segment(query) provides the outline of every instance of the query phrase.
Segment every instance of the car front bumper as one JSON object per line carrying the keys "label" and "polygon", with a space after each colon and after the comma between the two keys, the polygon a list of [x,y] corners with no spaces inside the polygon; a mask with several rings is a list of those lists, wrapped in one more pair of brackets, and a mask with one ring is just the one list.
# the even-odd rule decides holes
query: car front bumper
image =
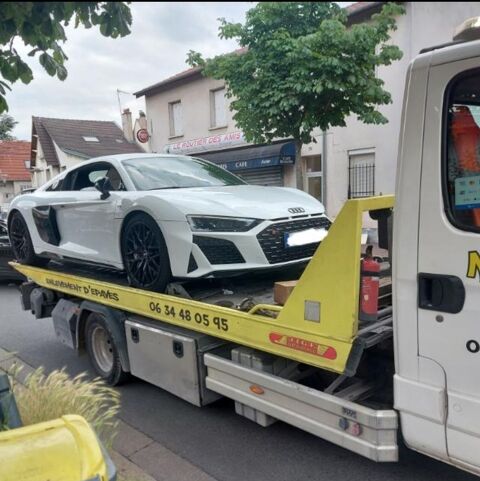
{"label": "car front bumper", "polygon": [[[312,257],[320,242],[316,242],[288,248],[285,243],[285,235],[314,228],[329,228],[331,224],[330,220],[324,215],[315,215],[271,221],[265,221],[249,231],[245,232],[184,232],[177,222],[175,226],[179,231],[175,233],[172,226],[168,233],[173,248],[169,245],[172,273],[175,277],[196,278],[214,276],[230,275],[236,272],[244,272],[254,270],[269,270],[304,263]],[[188,248],[182,249],[182,240],[188,237]],[[172,237],[177,240],[172,243]],[[183,254],[178,254],[183,250]]]}

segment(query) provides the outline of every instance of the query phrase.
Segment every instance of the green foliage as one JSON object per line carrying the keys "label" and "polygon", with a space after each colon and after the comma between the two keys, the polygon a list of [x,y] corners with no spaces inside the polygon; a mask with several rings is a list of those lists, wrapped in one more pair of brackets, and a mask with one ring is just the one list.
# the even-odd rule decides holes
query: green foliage
{"label": "green foliage", "polygon": [[13,117],[7,114],[2,114],[0,117],[0,141],[8,141],[15,140],[15,137],[11,135],[11,132],[18,123]]}
{"label": "green foliage", "polygon": [[10,90],[10,84],[20,80],[27,85],[33,78],[32,71],[14,47],[17,37],[28,47],[32,47],[27,56],[33,57],[38,54],[40,63],[50,76],[56,76],[63,81],[67,76],[67,70],[64,65],[67,57],[59,43],[67,40],[64,28],[72,22],[76,28],[80,26],[87,28],[98,26],[103,36],[114,38],[126,36],[130,33],[130,27],[132,20],[130,9],[126,2],[3,2],[0,6],[0,73],[4,81],[0,80],[0,113],[9,109],[5,98],[6,90]]}
{"label": "green foliage", "polygon": [[219,37],[225,39],[236,39],[243,50],[205,60],[199,53],[190,50],[187,61],[191,66],[202,66],[204,75],[219,79],[225,79],[236,123],[243,131],[247,140],[255,143],[268,142],[275,138],[291,137],[302,143],[313,141],[312,130],[316,127],[326,130],[334,126],[344,126],[346,117],[353,114],[366,123],[386,123],[387,119],[378,111],[378,106],[391,103],[391,95],[383,88],[384,82],[375,75],[377,66],[389,65],[402,57],[401,49],[389,43],[391,31],[396,29],[395,17],[404,13],[404,7],[395,3],[385,4],[381,12],[373,16],[371,22],[348,26],[346,12],[335,3],[325,2],[260,2],[248,11],[245,24],[233,23],[220,19]]}

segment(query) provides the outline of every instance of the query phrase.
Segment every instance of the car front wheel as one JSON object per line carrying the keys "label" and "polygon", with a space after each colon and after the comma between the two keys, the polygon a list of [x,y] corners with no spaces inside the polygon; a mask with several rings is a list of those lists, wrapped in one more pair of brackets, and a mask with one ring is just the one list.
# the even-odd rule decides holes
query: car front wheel
{"label": "car front wheel", "polygon": [[124,267],[127,273],[131,285],[140,288],[160,292],[164,292],[167,285],[171,278],[171,273],[169,257],[165,241],[161,231],[157,223],[149,216],[145,214],[139,213],[128,219],[123,231],[121,242]]}

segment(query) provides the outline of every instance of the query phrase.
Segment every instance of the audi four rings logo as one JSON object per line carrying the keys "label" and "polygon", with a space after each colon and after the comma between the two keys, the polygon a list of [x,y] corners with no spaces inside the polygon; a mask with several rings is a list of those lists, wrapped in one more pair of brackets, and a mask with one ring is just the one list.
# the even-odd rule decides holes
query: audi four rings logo
{"label": "audi four rings logo", "polygon": [[305,211],[305,209],[300,207],[296,207],[294,208],[289,208],[288,211],[293,214],[300,213],[306,212]]}

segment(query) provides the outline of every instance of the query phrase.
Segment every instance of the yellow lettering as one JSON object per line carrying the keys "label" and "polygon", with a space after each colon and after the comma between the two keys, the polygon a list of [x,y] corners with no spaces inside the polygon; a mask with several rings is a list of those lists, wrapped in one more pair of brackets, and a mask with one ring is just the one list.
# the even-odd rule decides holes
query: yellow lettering
{"label": "yellow lettering", "polygon": [[468,264],[467,277],[470,278],[475,278],[479,273],[480,275],[480,253],[477,251],[469,251],[468,256]]}

